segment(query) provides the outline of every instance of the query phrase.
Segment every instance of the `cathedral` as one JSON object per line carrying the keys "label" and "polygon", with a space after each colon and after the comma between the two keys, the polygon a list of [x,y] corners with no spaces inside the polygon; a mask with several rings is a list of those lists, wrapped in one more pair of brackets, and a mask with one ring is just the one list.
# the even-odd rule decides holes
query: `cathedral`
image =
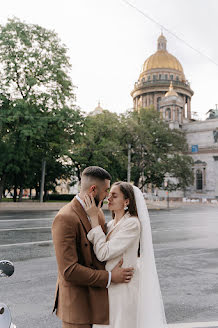
{"label": "cathedral", "polygon": [[[167,51],[167,40],[162,33],[157,40],[157,51],[148,58],[144,63],[138,80],[135,84],[131,95],[133,99],[133,105],[135,110],[152,106],[161,113],[162,118],[169,123],[170,128],[178,128],[185,132],[189,149],[188,154],[192,156],[194,163],[193,169],[194,177],[194,184],[187,189],[185,194],[181,191],[171,192],[171,198],[182,198],[184,197],[205,200],[218,199],[218,109],[210,110],[210,116],[204,121],[198,121],[192,118],[191,103],[191,99],[194,93],[190,86],[190,84],[186,79],[182,66],[178,59]],[[159,194],[161,197],[161,190]]]}

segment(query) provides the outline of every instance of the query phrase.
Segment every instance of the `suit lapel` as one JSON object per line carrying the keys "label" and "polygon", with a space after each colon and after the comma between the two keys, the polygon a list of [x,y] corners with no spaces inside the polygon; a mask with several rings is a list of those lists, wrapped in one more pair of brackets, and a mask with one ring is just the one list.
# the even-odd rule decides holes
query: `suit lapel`
{"label": "suit lapel", "polygon": [[79,218],[87,233],[91,230],[91,225],[89,221],[86,213],[79,201],[74,197],[74,198],[71,203],[71,205],[75,212],[78,214]]}
{"label": "suit lapel", "polygon": [[114,230],[118,230],[117,229],[124,220],[125,218],[130,217],[129,213],[126,213],[119,221],[115,226],[113,222],[113,225],[108,232],[107,237],[106,235],[106,240],[108,240],[110,235],[111,235]]}

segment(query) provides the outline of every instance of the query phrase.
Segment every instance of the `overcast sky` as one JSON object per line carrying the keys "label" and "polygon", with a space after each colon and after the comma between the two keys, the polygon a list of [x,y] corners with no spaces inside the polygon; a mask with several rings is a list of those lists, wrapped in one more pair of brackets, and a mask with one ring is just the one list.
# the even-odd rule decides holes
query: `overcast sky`
{"label": "overcast sky", "polygon": [[[72,82],[76,85],[77,105],[86,112],[93,110],[97,105],[99,98],[103,108],[119,113],[123,112],[127,109],[132,108],[132,100],[130,93],[140,73],[141,68],[146,58],[156,51],[157,39],[161,32],[161,28],[149,20],[121,0],[39,0],[35,1],[27,0],[8,0],[1,2],[0,24],[5,24],[8,18],[15,16],[28,23],[36,23],[46,28],[55,30],[68,48],[72,66]],[[196,52],[167,32],[163,30],[168,42],[168,51],[178,58],[183,67],[186,78],[190,81],[194,94],[192,98],[192,111],[203,115],[218,102],[218,35],[217,29],[218,13],[218,0],[213,0],[128,0],[134,5],[191,45],[199,51],[212,58],[217,64],[214,64],[205,57]]]}

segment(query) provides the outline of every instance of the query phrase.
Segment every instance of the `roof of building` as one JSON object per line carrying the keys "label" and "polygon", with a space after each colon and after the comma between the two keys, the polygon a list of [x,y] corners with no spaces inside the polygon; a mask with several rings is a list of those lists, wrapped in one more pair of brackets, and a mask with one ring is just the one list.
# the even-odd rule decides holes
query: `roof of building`
{"label": "roof of building", "polygon": [[152,69],[156,69],[160,68],[171,69],[175,70],[179,72],[184,76],[184,74],[182,66],[177,58],[168,52],[167,49],[166,45],[167,41],[165,37],[161,34],[158,39],[158,44],[157,51],[147,59],[144,63],[142,71],[144,72],[148,71]]}
{"label": "roof of building", "polygon": [[100,105],[100,101],[99,100],[98,105],[93,111],[88,114],[92,116],[97,115],[103,113],[103,109],[104,110]]}
{"label": "roof of building", "polygon": [[173,89],[173,85],[172,81],[171,81],[168,92],[165,94],[165,97],[176,96],[178,97],[178,93]]}

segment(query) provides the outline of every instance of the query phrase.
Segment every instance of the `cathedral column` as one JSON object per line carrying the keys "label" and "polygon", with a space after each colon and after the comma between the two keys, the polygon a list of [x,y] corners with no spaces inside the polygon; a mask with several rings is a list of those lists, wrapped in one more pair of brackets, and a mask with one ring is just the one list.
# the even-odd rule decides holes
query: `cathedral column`
{"label": "cathedral column", "polygon": [[180,122],[182,125],[183,121],[183,109],[181,107],[179,111],[180,111]]}
{"label": "cathedral column", "polygon": [[171,121],[173,121],[173,107],[170,108],[171,112]]}
{"label": "cathedral column", "polygon": [[142,107],[145,108],[146,106],[146,97],[144,96],[142,96]]}
{"label": "cathedral column", "polygon": [[175,121],[178,121],[178,112],[176,106],[174,107],[175,115]]}
{"label": "cathedral column", "polygon": [[190,99],[188,96],[187,101],[187,115],[188,119],[191,119],[191,106]]}
{"label": "cathedral column", "polygon": [[163,120],[163,108],[160,108],[160,116]]}
{"label": "cathedral column", "polygon": [[186,102],[186,98],[184,95],[183,99],[184,103],[183,110],[183,117],[186,118],[185,108]]}
{"label": "cathedral column", "polygon": [[175,122],[175,108],[173,108],[173,122]]}
{"label": "cathedral column", "polygon": [[157,95],[154,94],[153,97],[153,101],[154,107],[157,111]]}

